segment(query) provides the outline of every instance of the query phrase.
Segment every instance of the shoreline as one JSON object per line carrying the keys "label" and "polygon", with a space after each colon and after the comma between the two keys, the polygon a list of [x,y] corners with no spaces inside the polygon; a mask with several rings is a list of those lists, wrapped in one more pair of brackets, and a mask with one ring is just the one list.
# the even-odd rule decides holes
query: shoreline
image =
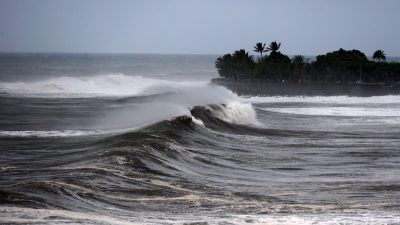
{"label": "shoreline", "polygon": [[332,84],[310,83],[298,83],[288,82],[284,83],[262,80],[231,80],[220,78],[215,78],[211,80],[212,84],[220,85],[225,87],[235,93],[239,95],[275,96],[335,96],[344,95],[358,97],[385,96],[383,95],[400,95],[400,86],[396,86],[392,87],[381,84]]}

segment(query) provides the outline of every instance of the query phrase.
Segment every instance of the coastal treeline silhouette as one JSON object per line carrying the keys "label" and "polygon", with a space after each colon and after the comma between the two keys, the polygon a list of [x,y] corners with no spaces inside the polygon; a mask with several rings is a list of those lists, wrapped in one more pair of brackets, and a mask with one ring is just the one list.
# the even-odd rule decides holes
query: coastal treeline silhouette
{"label": "coastal treeline silhouette", "polygon": [[278,82],[313,83],[355,84],[372,83],[377,84],[396,85],[400,85],[400,63],[392,62],[386,62],[386,57],[383,50],[377,50],[373,55],[373,60],[369,60],[364,53],[358,50],[346,50],[342,49],[317,56],[315,61],[311,61],[300,55],[296,55],[291,58],[280,52],[281,43],[274,41],[267,46],[263,43],[259,42],[254,47],[255,52],[260,53],[260,57],[255,57],[251,55],[243,49],[238,50],[231,54],[226,54],[217,58],[215,65],[221,78],[232,80],[254,80]]}

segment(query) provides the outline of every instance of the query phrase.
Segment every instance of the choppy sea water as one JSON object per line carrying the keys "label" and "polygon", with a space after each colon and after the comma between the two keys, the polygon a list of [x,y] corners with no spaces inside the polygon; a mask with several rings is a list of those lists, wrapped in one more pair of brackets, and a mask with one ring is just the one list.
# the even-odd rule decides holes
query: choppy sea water
{"label": "choppy sea water", "polygon": [[213,66],[214,56],[107,55],[1,55],[0,65],[0,222],[8,224],[258,224],[400,224],[400,96],[349,97],[345,96],[297,96],[293,97],[271,96],[238,96],[226,88],[208,83],[211,78],[217,76]]}

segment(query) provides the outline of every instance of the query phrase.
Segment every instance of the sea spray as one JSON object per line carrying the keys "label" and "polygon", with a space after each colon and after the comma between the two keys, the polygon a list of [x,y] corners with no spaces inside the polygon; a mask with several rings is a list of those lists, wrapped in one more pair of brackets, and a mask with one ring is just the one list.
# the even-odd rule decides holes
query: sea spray
{"label": "sea spray", "polygon": [[[11,131],[3,130],[1,134],[9,136],[68,136],[89,135],[107,133],[114,133],[120,130],[131,130],[165,120],[180,116],[191,116],[190,110],[195,106],[221,105],[221,110],[215,112],[217,117],[228,122],[243,124],[257,124],[256,113],[250,103],[242,103],[242,99],[224,87],[213,85],[206,82],[181,82],[135,76],[129,76],[121,74],[100,75],[102,76],[80,77],[61,77],[32,82],[0,82],[0,90],[8,95],[13,95],[21,98],[25,96],[47,99],[73,99],[77,98],[88,99],[94,98],[97,105],[104,101],[103,109],[97,108],[102,114],[92,117],[90,126],[99,132],[87,131],[82,131],[82,127],[77,127],[73,129],[46,131],[38,130]],[[83,103],[82,108],[89,107]]]}

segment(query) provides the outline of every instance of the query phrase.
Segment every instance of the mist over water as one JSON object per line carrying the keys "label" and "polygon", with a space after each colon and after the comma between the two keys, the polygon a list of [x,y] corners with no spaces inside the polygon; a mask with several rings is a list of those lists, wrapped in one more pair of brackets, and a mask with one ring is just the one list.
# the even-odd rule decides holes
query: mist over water
{"label": "mist over water", "polygon": [[0,221],[7,223],[65,224],[70,223],[97,224],[182,224],[186,223],[223,224],[396,224],[400,222],[399,206],[400,192],[400,152],[400,96],[351,97],[345,96],[297,96],[293,97],[271,96],[238,96],[226,88],[208,83],[215,75],[214,56],[172,55],[2,55],[0,62]]}
{"label": "mist over water", "polygon": [[122,74],[130,76],[141,76],[151,78],[157,78],[171,80],[199,80],[208,81],[210,78],[218,76],[213,64],[218,55],[172,55],[144,54],[64,54],[52,54],[42,53],[38,54],[28,53],[0,53],[0,59],[1,81],[34,81],[50,79],[63,76],[81,78],[98,75]]}

